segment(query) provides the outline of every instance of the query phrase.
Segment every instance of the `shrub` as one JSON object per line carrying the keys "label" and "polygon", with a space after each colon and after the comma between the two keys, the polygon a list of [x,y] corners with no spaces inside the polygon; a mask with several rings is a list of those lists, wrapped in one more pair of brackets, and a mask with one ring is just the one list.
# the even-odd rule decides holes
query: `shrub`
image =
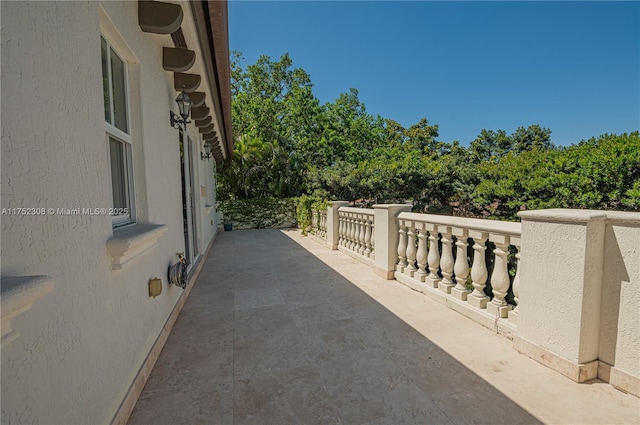
{"label": "shrub", "polygon": [[282,199],[274,198],[254,198],[252,199],[241,199],[220,201],[218,207],[223,213],[226,222],[230,221],[240,227],[257,228],[271,228],[280,227],[286,224],[296,225],[296,198],[286,198]]}
{"label": "shrub", "polygon": [[306,236],[307,230],[311,225],[312,213],[313,210],[319,210],[326,209],[329,204],[328,201],[317,196],[303,195],[295,199],[296,205],[296,211],[298,227],[302,230],[302,234]]}

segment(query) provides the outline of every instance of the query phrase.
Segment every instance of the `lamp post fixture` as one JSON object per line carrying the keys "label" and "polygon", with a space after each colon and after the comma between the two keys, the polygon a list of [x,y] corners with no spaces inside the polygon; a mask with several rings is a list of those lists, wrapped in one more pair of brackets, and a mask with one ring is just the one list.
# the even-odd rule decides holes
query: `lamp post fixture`
{"label": "lamp post fixture", "polygon": [[185,129],[186,125],[191,122],[189,119],[192,102],[188,96],[183,89],[176,99],[178,106],[181,118],[176,114],[172,111],[170,111],[171,123],[172,127],[177,128],[181,128]]}
{"label": "lamp post fixture", "polygon": [[211,151],[212,145],[208,142],[207,141],[204,145],[205,153],[202,153],[201,151],[201,159],[204,160],[209,160],[213,155]]}

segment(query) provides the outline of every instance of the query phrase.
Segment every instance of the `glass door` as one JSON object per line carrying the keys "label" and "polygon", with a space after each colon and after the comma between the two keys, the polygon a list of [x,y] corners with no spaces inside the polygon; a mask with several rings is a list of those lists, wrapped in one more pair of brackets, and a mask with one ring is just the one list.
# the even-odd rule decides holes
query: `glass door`
{"label": "glass door", "polygon": [[179,135],[181,167],[182,198],[183,212],[183,224],[185,251],[185,257],[187,264],[187,270],[189,270],[197,254],[196,226],[195,214],[194,183],[192,165],[191,161],[192,155],[192,144],[190,138],[180,131]]}
{"label": "glass door", "polygon": [[[196,209],[197,201],[196,197],[200,193],[197,189],[195,175],[197,169],[195,165],[190,162],[189,175],[190,198],[189,196],[190,227],[191,243],[192,261],[196,259],[199,253],[198,246],[198,236],[196,214]],[[188,149],[189,154],[188,156],[190,160],[194,158],[194,154],[193,149],[194,145],[191,139],[187,135]]]}

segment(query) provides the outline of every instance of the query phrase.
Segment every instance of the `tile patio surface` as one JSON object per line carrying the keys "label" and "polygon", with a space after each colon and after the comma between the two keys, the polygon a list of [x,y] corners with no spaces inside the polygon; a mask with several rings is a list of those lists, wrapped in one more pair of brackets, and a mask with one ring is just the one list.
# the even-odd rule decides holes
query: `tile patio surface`
{"label": "tile patio surface", "polygon": [[640,400],[598,381],[579,385],[511,349],[511,342],[455,312],[394,281],[387,281],[374,274],[370,268],[339,252],[331,250],[293,230],[246,230],[220,233],[133,412],[128,424],[480,424],[591,424],[640,424]]}

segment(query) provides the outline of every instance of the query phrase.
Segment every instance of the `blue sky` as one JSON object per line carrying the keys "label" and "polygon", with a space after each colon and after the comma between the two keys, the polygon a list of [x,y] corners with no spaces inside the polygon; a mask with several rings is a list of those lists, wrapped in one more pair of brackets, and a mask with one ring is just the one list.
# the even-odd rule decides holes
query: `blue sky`
{"label": "blue sky", "polygon": [[247,1],[229,0],[230,49],[243,52],[245,66],[254,63],[261,53],[276,59],[288,51],[295,65],[311,74],[315,95],[323,103],[335,100],[341,92],[356,88],[369,113],[393,119],[408,127],[424,117],[440,128],[439,140],[450,142],[457,139],[465,146],[477,136],[482,128],[512,132],[519,126],[538,124],[551,129],[553,143],[565,145],[605,133],[620,133],[638,130],[640,126],[640,2],[487,2],[279,1]]}

